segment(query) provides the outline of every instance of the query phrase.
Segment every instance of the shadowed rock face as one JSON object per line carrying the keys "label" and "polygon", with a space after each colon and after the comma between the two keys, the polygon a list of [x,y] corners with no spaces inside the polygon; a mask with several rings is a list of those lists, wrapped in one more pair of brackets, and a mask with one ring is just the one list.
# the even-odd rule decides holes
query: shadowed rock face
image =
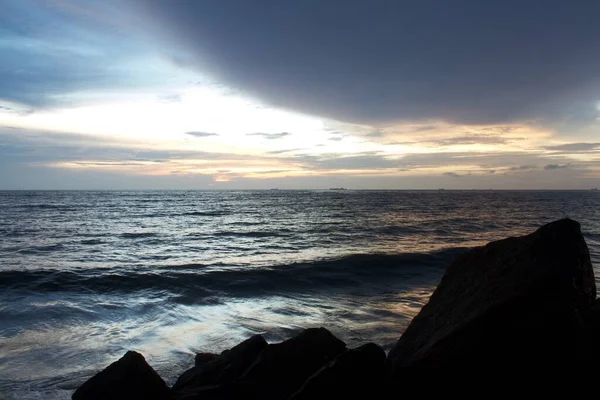
{"label": "shadowed rock face", "polygon": [[264,338],[260,335],[255,335],[232,348],[224,351],[218,356],[208,353],[201,353],[195,356],[195,366],[181,375],[173,387],[173,392],[185,391],[187,387],[196,387],[229,383],[242,375],[268,345]]}
{"label": "shadowed rock face", "polygon": [[346,349],[346,345],[325,328],[311,328],[305,330],[293,338],[277,344],[271,344],[265,349],[243,377],[244,381],[253,383],[258,389],[258,397],[264,399],[276,399],[287,398],[300,388],[305,381],[314,373],[341,353]]}
{"label": "shadowed rock face", "polygon": [[118,400],[132,400],[139,399],[158,400],[167,399],[169,395],[169,390],[162,378],[158,375],[146,361],[142,355],[133,351],[128,351],[122,358],[111,364],[106,368],[91,378],[75,391],[72,397],[73,400],[103,400],[107,399]]}
{"label": "shadowed rock face", "polygon": [[204,365],[209,362],[213,361],[219,357],[219,355],[214,353],[197,353],[195,357],[195,366],[200,366]]}
{"label": "shadowed rock face", "polygon": [[502,371],[504,377],[535,367],[547,370],[553,368],[566,369],[585,361],[587,357],[583,320],[593,305],[596,294],[593,272],[587,247],[581,233],[579,223],[568,218],[545,225],[530,235],[493,242],[458,257],[448,269],[428,303],[414,319],[388,356],[388,371],[392,381],[398,384],[410,381],[402,377],[414,376],[418,370],[436,368],[440,372],[450,372],[454,369],[486,371]]}
{"label": "shadowed rock face", "polygon": [[385,351],[375,344],[369,343],[355,349],[347,350],[310,377],[298,392],[291,399],[296,400],[305,400],[323,398],[363,399],[376,398],[381,394],[386,356]]}
{"label": "shadowed rock face", "polygon": [[292,394],[316,371],[346,349],[345,344],[324,328],[311,328],[303,331],[295,337],[280,343],[268,345],[260,335],[256,335],[216,357],[207,353],[196,358],[196,366],[182,374],[173,388],[173,399],[235,399],[239,398],[250,399],[286,399]]}

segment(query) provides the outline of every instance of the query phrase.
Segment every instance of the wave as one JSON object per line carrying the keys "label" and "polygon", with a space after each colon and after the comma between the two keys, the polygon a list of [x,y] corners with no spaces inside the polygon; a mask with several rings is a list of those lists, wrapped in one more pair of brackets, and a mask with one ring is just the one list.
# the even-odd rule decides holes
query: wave
{"label": "wave", "polygon": [[85,240],[81,240],[81,242],[80,243],[84,245],[95,245],[102,244],[106,243],[102,240],[98,239],[89,239]]}
{"label": "wave", "polygon": [[224,216],[231,215],[232,213],[228,211],[195,211],[191,212],[188,212],[179,214],[179,215],[184,216],[210,216],[208,217],[215,216]]}
{"label": "wave", "polygon": [[280,229],[276,231],[222,231],[213,233],[212,236],[219,237],[225,236],[226,237],[247,237],[254,238],[277,237],[287,237],[294,233],[288,229]]}
{"label": "wave", "polygon": [[127,232],[121,234],[120,237],[126,239],[132,239],[145,238],[154,237],[158,236],[158,234],[153,232]]}
{"label": "wave", "polygon": [[55,204],[25,204],[23,205],[16,205],[15,207],[20,209],[29,210],[48,210],[69,211],[74,211],[78,209],[72,206]]}
{"label": "wave", "polygon": [[233,296],[239,297],[312,292],[363,287],[374,284],[384,284],[396,280],[407,280],[421,278],[432,282],[440,278],[443,270],[463,248],[455,248],[431,253],[412,253],[395,255],[377,254],[357,254],[334,259],[280,265],[264,268],[243,268],[221,265],[188,264],[156,268],[152,270],[119,270],[93,269],[82,271],[43,270],[33,271],[0,271],[0,290],[6,293],[10,291],[52,292],[76,292],[88,294],[123,293],[133,293],[143,291],[162,291],[177,302],[199,301],[210,297]]}
{"label": "wave", "polygon": [[140,218],[159,218],[184,217],[215,217],[232,215],[234,213],[227,211],[195,211],[176,213],[172,213],[161,211],[155,211],[155,212],[135,214],[131,217]]}
{"label": "wave", "polygon": [[42,253],[47,253],[51,252],[60,251],[64,249],[64,245],[60,243],[55,244],[27,247],[16,250],[15,253],[19,253],[25,255],[36,255]]}

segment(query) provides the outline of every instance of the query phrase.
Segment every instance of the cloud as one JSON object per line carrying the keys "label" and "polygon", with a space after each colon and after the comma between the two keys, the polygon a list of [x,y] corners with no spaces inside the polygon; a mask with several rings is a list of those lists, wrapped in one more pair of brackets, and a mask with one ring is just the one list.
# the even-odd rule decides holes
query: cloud
{"label": "cloud", "polygon": [[291,149],[286,149],[269,151],[268,154],[282,154],[300,151],[302,150],[306,150],[306,148],[293,148]]}
{"label": "cloud", "polygon": [[444,147],[456,145],[490,144],[505,144],[517,139],[511,138],[513,139],[504,138],[500,136],[496,135],[463,135],[465,136],[460,136],[443,139],[428,141],[420,142],[426,144],[432,144],[440,147]]}
{"label": "cloud", "polygon": [[162,95],[158,96],[159,100],[163,103],[180,103],[182,99],[180,94],[169,94],[165,95]]}
{"label": "cloud", "polygon": [[0,164],[49,164],[61,162],[116,163],[124,162],[132,164],[137,162],[154,163],[163,163],[170,160],[183,160],[226,161],[231,160],[248,161],[257,160],[256,156],[240,154],[210,152],[195,150],[176,150],[172,149],[156,150],[126,143],[116,143],[105,138],[83,135],[23,129],[16,130],[5,127],[0,127]]}
{"label": "cloud", "polygon": [[375,130],[377,131],[373,131],[366,134],[365,136],[371,138],[380,138],[385,136],[385,133],[379,130]]}
{"label": "cloud", "polygon": [[399,161],[382,155],[367,152],[357,155],[337,155],[333,154],[325,155],[301,155],[289,158],[290,161],[299,163],[312,170],[378,170],[389,169],[398,167]]}
{"label": "cloud", "polygon": [[442,175],[456,178],[460,178],[463,176],[454,172],[447,172]]}
{"label": "cloud", "polygon": [[570,164],[548,164],[543,167],[544,170],[551,170],[564,169],[569,168]]}
{"label": "cloud", "polygon": [[149,34],[171,44],[162,48],[163,53],[185,54],[185,66],[201,71],[206,71],[222,81],[270,104],[343,121],[377,124],[400,120],[441,120],[465,123],[489,123],[523,121],[568,121],[573,115],[578,122],[583,114],[592,122],[598,114],[595,105],[600,88],[600,53],[597,39],[600,29],[596,16],[600,13],[600,2],[575,3],[559,0],[442,2],[435,0],[379,2],[363,1],[342,2],[334,0],[285,2],[275,7],[269,0],[246,1],[184,0],[175,2],[132,0]]}
{"label": "cloud", "polygon": [[508,170],[513,171],[519,171],[528,170],[537,169],[538,167],[534,165],[519,165],[521,166],[517,166],[509,167]]}
{"label": "cloud", "polygon": [[551,146],[546,146],[545,149],[555,151],[564,151],[568,152],[569,151],[580,152],[598,150],[600,149],[600,143],[569,143],[567,144]]}
{"label": "cloud", "polygon": [[71,164],[85,166],[97,166],[101,167],[122,166],[138,166],[152,164],[156,164],[165,163],[165,160],[139,160],[135,161],[119,161],[121,162],[115,161],[75,161]]}
{"label": "cloud", "polygon": [[72,94],[96,91],[125,91],[158,86],[167,80],[167,76],[140,36],[132,32],[128,8],[121,2],[108,0],[84,2],[75,6],[73,2],[27,2],[15,1],[3,2],[0,17],[1,34],[0,49],[0,99],[34,108],[45,108],[65,105],[73,102]]}
{"label": "cloud", "polygon": [[[267,188],[271,187],[304,188],[327,187],[388,188],[541,188],[587,188],[596,186],[600,157],[590,157],[586,160],[534,150],[509,152],[450,152],[395,154],[373,151],[358,153],[309,153],[311,149],[304,148],[275,150],[265,155],[206,152],[198,150],[157,149],[138,143],[132,145],[121,142],[112,142],[106,138],[0,127],[0,167],[11,174],[0,174],[0,188],[127,188],[208,188],[215,182],[227,183],[227,188]],[[560,174],[546,172],[560,168]]]}
{"label": "cloud", "polygon": [[437,129],[437,127],[432,125],[428,125],[426,126],[422,126],[414,129],[410,132],[424,132],[433,130]]}
{"label": "cloud", "polygon": [[186,135],[188,135],[196,137],[203,137],[220,136],[216,133],[206,132],[190,131],[189,132],[185,132]]}
{"label": "cloud", "polygon": [[247,136],[260,136],[266,139],[270,140],[279,139],[290,135],[292,134],[288,132],[270,133],[262,133],[258,132],[260,133],[248,133]]}

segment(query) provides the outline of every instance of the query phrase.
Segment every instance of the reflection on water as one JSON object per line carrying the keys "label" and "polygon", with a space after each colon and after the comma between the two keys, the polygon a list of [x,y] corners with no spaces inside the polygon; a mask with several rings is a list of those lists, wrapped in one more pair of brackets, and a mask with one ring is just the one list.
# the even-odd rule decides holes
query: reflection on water
{"label": "reflection on water", "polygon": [[159,192],[1,192],[0,200],[0,258],[3,269],[54,268],[110,268],[190,264],[253,266],[278,265],[324,257],[337,257],[364,251],[383,253],[418,253],[438,250],[452,245],[467,246],[533,230],[543,223],[568,216],[583,221],[585,228],[592,231],[599,218],[598,192],[589,191],[573,192],[421,192],[321,191]]}
{"label": "reflection on water", "polygon": [[[55,323],[51,321],[0,338],[1,372],[3,383],[42,380],[54,377],[71,377],[71,388],[63,382],[65,389],[74,388],[98,366],[104,366],[118,358],[128,349],[134,349],[143,353],[155,368],[171,383],[181,372],[192,364],[195,352],[218,352],[231,347],[255,333],[262,333],[271,342],[283,340],[304,328],[325,326],[352,346],[372,340],[389,348],[429,295],[435,279],[433,275],[420,281],[422,285],[382,285],[377,293],[359,291],[327,295],[307,294],[292,296],[272,296],[234,300],[221,304],[201,306],[139,300],[127,310],[110,309],[93,321],[87,322],[81,319],[68,320]],[[133,309],[146,308],[144,313],[137,314]]]}

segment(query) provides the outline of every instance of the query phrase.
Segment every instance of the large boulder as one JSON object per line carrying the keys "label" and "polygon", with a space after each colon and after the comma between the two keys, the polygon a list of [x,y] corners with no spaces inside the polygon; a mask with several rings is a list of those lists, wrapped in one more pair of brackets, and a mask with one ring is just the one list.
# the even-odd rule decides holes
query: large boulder
{"label": "large boulder", "polygon": [[219,356],[208,353],[201,353],[195,356],[195,366],[181,375],[173,387],[173,392],[190,392],[192,387],[195,392],[200,387],[214,385],[226,384],[241,377],[254,362],[260,354],[268,345],[264,338],[260,335],[255,335],[232,348],[224,351]]}
{"label": "large boulder", "polygon": [[237,400],[241,399],[246,400],[262,400],[257,387],[251,383],[246,383],[239,381],[235,381],[229,383],[213,385],[199,386],[189,386],[180,391],[173,393],[172,400]]}
{"label": "large boulder", "polygon": [[243,381],[257,388],[259,399],[286,399],[299,389],[310,376],[341,353],[346,350],[346,345],[325,328],[311,328],[303,331],[295,337],[280,343],[272,344],[265,348],[256,361],[249,369],[243,377]]}
{"label": "large boulder", "polygon": [[[600,358],[600,298],[597,298],[590,312],[587,316],[586,323],[588,338],[590,343],[589,352],[591,362],[595,362],[595,365],[597,365]],[[596,368],[593,370],[597,370],[597,366]]]}
{"label": "large boulder", "polygon": [[309,400],[321,398],[359,399],[380,398],[384,374],[386,355],[383,349],[375,344],[369,343],[356,348],[346,351],[311,376],[298,392],[291,398],[295,400]]}
{"label": "large boulder", "polygon": [[214,353],[197,353],[195,356],[195,366],[200,366],[213,361],[219,357],[219,355]]}
{"label": "large boulder", "polygon": [[76,390],[72,397],[73,400],[103,400],[107,399],[118,400],[134,400],[138,399],[157,400],[167,399],[169,395],[169,389],[163,380],[146,361],[141,354],[133,351],[128,351],[123,357],[92,377]]}
{"label": "large boulder", "polygon": [[492,242],[458,257],[450,266],[427,304],[413,320],[388,356],[388,372],[391,383],[406,386],[425,369],[451,375],[458,371],[466,378],[465,371],[470,371],[489,380],[501,379],[504,384],[508,376],[521,376],[526,371],[565,371],[581,365],[589,359],[587,336],[584,321],[591,311],[596,295],[594,277],[587,247],[577,222],[568,218],[545,225],[530,235]]}

